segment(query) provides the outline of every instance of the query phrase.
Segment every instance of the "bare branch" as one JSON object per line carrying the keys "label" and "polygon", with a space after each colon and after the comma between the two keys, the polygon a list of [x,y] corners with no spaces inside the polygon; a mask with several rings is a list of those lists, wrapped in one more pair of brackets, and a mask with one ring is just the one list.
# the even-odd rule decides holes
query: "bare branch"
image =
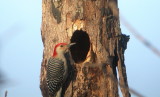
{"label": "bare branch", "polygon": [[155,47],[148,41],[138,33],[140,32],[132,26],[127,20],[126,22],[126,20],[121,14],[120,18],[121,16],[121,21],[122,23],[130,32],[131,33],[139,40],[147,47],[151,50],[157,55],[160,57],[160,51]]}
{"label": "bare branch", "polygon": [[8,91],[6,89],[5,94],[5,96],[3,97],[7,97]]}

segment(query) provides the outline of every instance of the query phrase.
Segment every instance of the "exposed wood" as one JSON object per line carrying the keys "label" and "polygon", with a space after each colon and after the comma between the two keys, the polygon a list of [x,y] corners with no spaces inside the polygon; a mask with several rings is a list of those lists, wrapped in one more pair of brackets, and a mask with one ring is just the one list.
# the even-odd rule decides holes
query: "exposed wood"
{"label": "exposed wood", "polygon": [[65,97],[119,97],[118,90],[118,83],[116,67],[118,70],[118,74],[119,74],[121,90],[124,97],[130,97],[127,80],[126,70],[124,62],[124,53],[129,37],[122,34],[120,29],[118,8],[116,0],[42,0],[42,26],[41,31],[44,48],[40,79],[40,86],[42,93],[43,97],[49,97],[48,92],[46,85],[46,65],[48,58],[52,55],[55,44],[62,42],[76,42],[77,44],[71,48],[71,54],[75,62],[75,64],[69,67],[70,71],[70,76],[67,82],[64,86],[63,92]]}

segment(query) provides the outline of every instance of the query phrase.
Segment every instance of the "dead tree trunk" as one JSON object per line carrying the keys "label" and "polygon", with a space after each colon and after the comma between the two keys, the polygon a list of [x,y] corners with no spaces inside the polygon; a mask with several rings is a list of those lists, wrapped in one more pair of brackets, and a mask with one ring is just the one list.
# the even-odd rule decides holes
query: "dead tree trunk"
{"label": "dead tree trunk", "polygon": [[[69,84],[64,86],[65,88],[63,97],[119,97],[118,90],[118,84],[120,83],[121,90],[124,97],[130,97],[130,95],[127,80],[126,70],[124,62],[124,52],[126,48],[129,37],[121,33],[119,21],[119,16],[117,4],[117,0],[42,0],[42,26],[41,31],[44,48],[40,79],[40,86],[42,93],[43,97],[48,97],[48,90],[46,86],[46,64],[49,57],[52,56],[54,45],[60,42],[76,42],[77,44],[71,48],[71,54],[75,63],[72,67],[74,67],[74,71],[69,73],[71,75],[70,79]],[[119,74],[119,83],[117,78]],[[116,74],[118,70],[118,75]]]}

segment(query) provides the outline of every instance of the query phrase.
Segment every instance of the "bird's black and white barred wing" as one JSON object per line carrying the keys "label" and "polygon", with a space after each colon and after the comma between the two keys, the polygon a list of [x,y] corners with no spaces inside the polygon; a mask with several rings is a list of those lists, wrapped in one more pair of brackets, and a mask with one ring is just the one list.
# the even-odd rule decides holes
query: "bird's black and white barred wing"
{"label": "bird's black and white barred wing", "polygon": [[60,88],[61,86],[62,88],[63,81],[64,67],[64,62],[61,60],[57,58],[53,58],[53,57],[49,59],[47,66],[47,81],[48,89],[50,94],[55,95]]}

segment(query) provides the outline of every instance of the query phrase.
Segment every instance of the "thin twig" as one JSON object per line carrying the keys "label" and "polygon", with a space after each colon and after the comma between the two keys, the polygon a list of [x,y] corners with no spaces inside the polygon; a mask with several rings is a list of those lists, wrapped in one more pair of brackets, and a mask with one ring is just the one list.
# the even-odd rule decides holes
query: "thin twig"
{"label": "thin twig", "polygon": [[147,47],[151,49],[149,50],[151,50],[157,55],[160,57],[160,51],[155,47],[148,41],[143,37],[142,37],[136,29],[127,21],[125,19],[123,16],[119,16],[121,17],[121,22],[130,32],[131,33],[139,40]]}
{"label": "thin twig", "polygon": [[5,97],[7,97],[8,91],[6,89],[5,93]]}
{"label": "thin twig", "polygon": [[[130,93],[131,93],[137,96],[138,97],[146,97],[132,88],[129,88]],[[108,75],[108,77],[110,77],[112,81],[116,82],[117,80],[118,79],[114,79],[116,78],[112,75]],[[128,88],[124,85],[121,85],[119,81],[118,81],[118,85],[122,88]]]}
{"label": "thin twig", "polygon": [[138,92],[130,88],[129,89],[130,92],[138,97],[146,97],[144,96]]}

